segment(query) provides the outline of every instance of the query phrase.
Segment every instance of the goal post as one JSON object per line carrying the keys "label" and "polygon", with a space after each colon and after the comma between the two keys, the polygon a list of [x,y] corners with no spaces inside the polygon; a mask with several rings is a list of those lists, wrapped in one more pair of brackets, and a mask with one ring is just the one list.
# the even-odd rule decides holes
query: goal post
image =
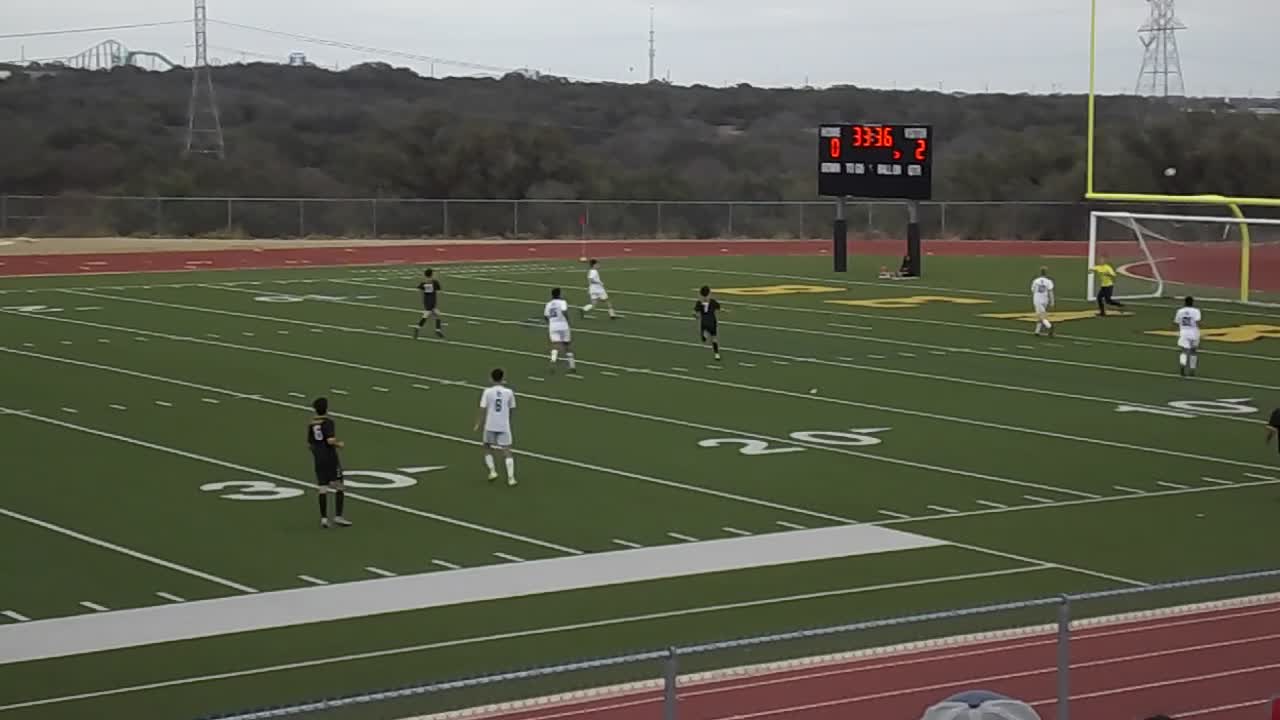
{"label": "goal post", "polygon": [[1280,219],[1101,211],[1090,213],[1087,291],[1088,300],[1096,298],[1097,280],[1092,268],[1104,257],[1118,272],[1115,298],[1155,298],[1191,295],[1205,299],[1271,305],[1280,303]]}

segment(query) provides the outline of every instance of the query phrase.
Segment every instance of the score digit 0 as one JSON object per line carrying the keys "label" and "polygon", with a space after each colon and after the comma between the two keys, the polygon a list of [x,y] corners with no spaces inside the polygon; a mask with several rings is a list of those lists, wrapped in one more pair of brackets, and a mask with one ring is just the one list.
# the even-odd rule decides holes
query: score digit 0
{"label": "score digit 0", "polygon": [[838,137],[832,137],[829,142],[830,156],[833,159],[839,159],[841,156],[841,139]]}

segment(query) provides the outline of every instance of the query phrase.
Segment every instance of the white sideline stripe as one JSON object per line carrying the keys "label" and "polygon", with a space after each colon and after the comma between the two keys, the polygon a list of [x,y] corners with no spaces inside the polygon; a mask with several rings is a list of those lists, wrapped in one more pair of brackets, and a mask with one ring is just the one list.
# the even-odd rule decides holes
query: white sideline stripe
{"label": "white sideline stripe", "polygon": [[[511,563],[433,573],[352,582],[121,611],[95,623],[82,616],[0,627],[0,664],[268,629],[558,592],[840,558],[946,546],[946,541],[869,525],[848,525],[766,536],[727,539],[527,561],[506,554]],[[301,580],[319,584],[325,581],[299,574]]]}
{"label": "white sideline stripe", "polygon": [[733,527],[726,526],[721,529],[728,533],[742,537],[752,536],[752,533],[738,529]]}
{"label": "white sideline stripe", "polygon": [[1165,481],[1156,481],[1158,485],[1175,489],[1188,489],[1189,486],[1183,484]]}
{"label": "white sideline stripe", "polygon": [[855,325],[832,322],[827,325],[834,327],[864,331],[869,331],[874,330],[872,326]]}
{"label": "white sideline stripe", "polygon": [[1271,482],[1280,482],[1280,478],[1277,478],[1273,476],[1264,475],[1253,473],[1244,473],[1244,476],[1249,478]]}
{"label": "white sideline stripe", "polygon": [[[755,386],[703,377],[681,375],[594,362],[596,366],[635,372],[646,372],[658,376],[788,397],[800,398],[942,421],[1131,450],[1255,468],[1272,469],[1267,465],[1210,457],[1159,448],[1151,448],[1112,441],[926,412],[823,396],[816,396],[768,387]],[[877,455],[858,455],[880,461],[1000,482],[1012,483],[1082,497],[1098,497],[1096,494],[1030,483],[924,464]],[[162,303],[135,298],[106,295],[89,295],[94,297],[248,318],[271,322],[282,322],[305,325],[316,325],[314,323],[201,307]],[[997,385],[983,382],[956,379],[957,382],[1027,391],[1093,401],[1101,401],[1113,406],[1117,400]],[[588,331],[628,338],[679,345],[701,346],[697,343],[686,343],[674,340],[599,331]],[[940,377],[914,372],[857,365],[841,365],[837,363],[822,363],[857,369],[881,370],[888,373],[933,378]],[[537,357],[541,354],[467,343],[454,343],[460,346]],[[404,310],[400,308],[343,301],[333,301],[337,304],[384,309]],[[226,344],[228,347],[300,357],[307,357],[256,348]],[[324,326],[330,328],[354,333],[379,334],[372,331],[338,326]],[[88,324],[74,320],[49,316],[24,316],[53,321]],[[204,342],[198,339],[152,333],[172,339],[177,338],[195,342]],[[228,292],[248,292],[232,288],[213,287]],[[522,324],[518,321],[495,321],[499,324]],[[754,351],[744,351],[752,354],[771,355]],[[1255,421],[1236,418],[1251,423]]]}
{"label": "white sideline stripe", "polygon": [[927,507],[935,511],[950,514],[957,514],[959,511],[955,509],[943,506],[935,505],[928,505]]}
{"label": "white sideline stripe", "polygon": [[1204,481],[1221,485],[1231,485],[1235,484],[1232,481],[1228,480],[1205,476],[1201,478]]}
{"label": "white sideline stripe", "polygon": [[796,530],[803,530],[807,528],[802,525],[786,521],[776,521],[776,524],[783,527]]}
{"label": "white sideline stripe", "polygon": [[[464,638],[368,652],[323,658],[201,676],[197,676],[57,697],[45,698],[0,706],[0,712],[124,694],[244,677],[250,677],[278,672],[415,653],[451,647],[463,647],[477,644],[530,637],[535,637],[679,617],[698,615],[755,607],[762,607],[809,600],[975,580],[1049,570],[1049,566],[1036,565],[1008,569],[905,581],[771,598],[681,609],[550,627],[529,629],[485,636]],[[315,588],[286,592],[316,592]],[[405,578],[377,582],[392,584]],[[496,567],[529,567],[525,564]],[[681,550],[688,550],[687,546],[679,546]]]}
{"label": "white sideline stripe", "polygon": [[1024,495],[1024,498],[1031,501],[1044,504],[1053,504],[1053,500],[1031,495]]}
{"label": "white sideline stripe", "polygon": [[1114,485],[1114,489],[1129,493],[1136,494],[1147,494],[1145,491],[1124,486]]}
{"label": "white sideline stripe", "polygon": [[460,565],[455,564],[442,560],[437,559],[433,559],[431,562],[432,564],[452,570],[456,570],[461,569]]}
{"label": "white sideline stripe", "polygon": [[896,518],[903,519],[907,519],[912,516],[892,511],[880,509],[878,512],[883,515]]}
{"label": "white sideline stripe", "polygon": [[1000,509],[1006,509],[1009,507],[1004,504],[996,502],[983,500],[976,500],[976,503],[982,505],[993,508]]}
{"label": "white sideline stripe", "polygon": [[667,535],[675,539],[691,543],[698,542],[697,538],[687,535],[679,533],[673,532],[668,532]]}
{"label": "white sideline stripe", "polygon": [[318,586],[329,585],[327,581],[307,575],[298,575],[297,577],[307,583]]}
{"label": "white sideline stripe", "polygon": [[619,539],[614,539],[610,542],[625,547],[634,549],[643,547],[645,546],[636,543],[625,540]]}
{"label": "white sideline stripe", "polygon": [[506,560],[510,562],[526,562],[526,560],[517,556],[510,554],[499,552],[494,552],[493,555],[498,558]]}
{"label": "white sideline stripe", "polygon": [[0,611],[0,614],[17,622],[29,622],[30,618],[15,611],[9,610]]}
{"label": "white sideline stripe", "polygon": [[383,577],[394,577],[398,574],[372,566],[369,566],[364,569],[373,574]]}
{"label": "white sideline stripe", "polygon": [[[1002,359],[1065,365],[1088,369],[1127,373],[1161,378],[1168,377],[1166,373],[1142,369],[1058,359],[1038,356],[1014,355],[966,347],[945,347],[929,345],[916,341],[907,341],[875,336],[864,336],[835,333],[810,329],[752,323],[745,326],[753,329],[841,338],[928,349],[945,350],[960,353],[998,357]],[[1046,395],[1113,404],[1118,402],[1145,407],[1154,407],[1143,403],[1127,402],[1117,398],[1105,398],[1025,386],[1019,386],[898,369],[869,366],[855,366],[856,369],[926,378],[941,381],[1001,389],[1010,391]],[[454,292],[455,295],[502,302],[530,302],[524,299]],[[1270,386],[1210,378],[1209,382],[1270,390],[1280,390],[1280,386]],[[1199,417],[1210,417],[1239,422],[1256,422],[1248,418],[1236,416],[1192,411]],[[774,353],[735,348],[736,352],[773,357],[788,357]],[[697,347],[697,343],[656,338],[644,338],[654,341]],[[644,337],[598,330],[583,330],[601,334],[635,338]],[[521,285],[529,284],[519,281],[478,278],[490,282]],[[345,284],[368,285],[373,284],[350,280],[340,282]],[[887,359],[880,355],[867,355],[873,359]],[[661,316],[643,313],[635,313],[641,315]],[[360,304],[335,301],[341,304]],[[1061,347],[1050,343],[1047,347]]]}
{"label": "white sideline stripe", "polygon": [[[311,483],[271,472],[121,435],[40,416],[28,412],[9,410],[9,414],[90,434],[145,448],[259,476],[298,486],[312,487]],[[385,508],[434,520],[447,524],[535,545],[570,554],[582,554],[580,550],[434,513],[347,491],[346,496]],[[367,420],[350,415],[332,414],[335,417],[367,422],[378,425],[385,425],[381,421]],[[287,407],[294,407],[287,403],[257,398],[260,401]],[[10,351],[0,347],[0,351]],[[426,430],[419,433],[428,434]]]}
{"label": "white sideline stripe", "polygon": [[[148,563],[162,567],[246,593],[254,593],[259,592],[254,588],[182,565],[165,560],[78,532],[69,528],[57,525],[1,507],[0,514],[38,527]],[[8,414],[33,419],[29,413],[9,410]],[[46,420],[41,420],[56,425],[70,425],[59,421],[50,419]]]}
{"label": "white sideline stripe", "polygon": [[157,596],[175,603],[179,603],[186,602],[185,598],[166,592],[155,592]]}
{"label": "white sideline stripe", "polygon": [[80,601],[80,605],[95,612],[108,612],[110,609],[100,604],[88,601]]}
{"label": "white sideline stripe", "polygon": [[112,404],[108,406],[112,409],[119,411],[127,411],[128,408],[125,406],[117,404]]}

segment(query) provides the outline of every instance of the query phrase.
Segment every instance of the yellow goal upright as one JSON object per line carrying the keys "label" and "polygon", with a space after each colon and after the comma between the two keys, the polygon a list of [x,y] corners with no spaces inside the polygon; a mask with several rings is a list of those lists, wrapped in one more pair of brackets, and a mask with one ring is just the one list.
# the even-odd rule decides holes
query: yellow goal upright
{"label": "yellow goal upright", "polygon": [[1114,191],[1098,191],[1095,185],[1098,21],[1099,9],[1099,0],[1091,0],[1089,67],[1089,82],[1087,102],[1087,147],[1085,199],[1100,202],[1204,205],[1216,205],[1224,207],[1238,220],[1239,235],[1238,240],[1240,265],[1239,302],[1248,302],[1250,298],[1250,282],[1251,244],[1250,227],[1242,207],[1280,207],[1280,198],[1231,196],[1211,193],[1205,194],[1172,195]]}

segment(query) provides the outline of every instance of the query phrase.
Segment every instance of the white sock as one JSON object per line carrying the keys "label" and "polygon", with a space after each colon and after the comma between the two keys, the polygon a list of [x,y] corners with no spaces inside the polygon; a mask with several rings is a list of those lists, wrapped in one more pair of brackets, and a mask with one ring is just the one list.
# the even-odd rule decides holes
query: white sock
{"label": "white sock", "polygon": [[1193,352],[1190,356],[1190,366],[1192,370],[1197,369],[1198,361],[1198,355]]}
{"label": "white sock", "polygon": [[1043,327],[1043,323],[1037,323],[1035,330],[1035,335],[1040,335]]}
{"label": "white sock", "polygon": [[1052,325],[1050,321],[1046,320],[1042,322],[1046,330],[1052,330]]}
{"label": "white sock", "polygon": [[485,464],[491,475],[492,474],[496,473],[496,469],[495,462],[494,458],[492,454],[486,454],[484,457]]}
{"label": "white sock", "polygon": [[1179,359],[1181,366],[1186,367],[1188,366],[1188,356],[1185,352],[1180,354]]}
{"label": "white sock", "polygon": [[558,350],[553,348],[550,352],[550,361],[553,365],[557,362],[558,354]]}
{"label": "white sock", "polygon": [[610,317],[614,317],[616,316],[614,308],[611,305],[609,308],[609,313]]}
{"label": "white sock", "polygon": [[568,363],[570,370],[575,369],[576,364],[574,354],[571,352],[567,352],[565,356]]}
{"label": "white sock", "polygon": [[587,305],[583,307],[583,313],[588,312],[592,310],[593,309],[593,305],[591,304],[587,304]]}
{"label": "white sock", "polygon": [[514,457],[506,457],[505,462],[506,470],[508,479],[515,479],[515,462]]}

